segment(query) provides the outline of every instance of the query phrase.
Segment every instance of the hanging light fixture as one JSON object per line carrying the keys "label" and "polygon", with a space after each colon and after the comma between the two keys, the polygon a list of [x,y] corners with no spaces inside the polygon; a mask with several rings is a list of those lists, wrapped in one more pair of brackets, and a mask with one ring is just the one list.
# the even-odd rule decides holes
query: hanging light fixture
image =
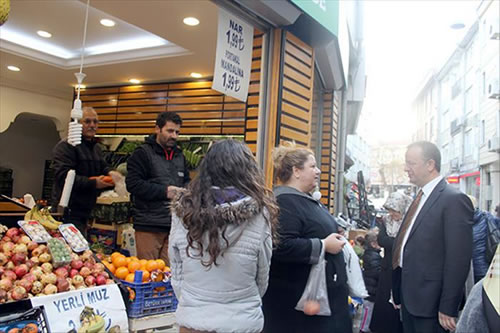
{"label": "hanging light fixture", "polygon": [[[68,136],[67,140],[70,145],[75,146],[81,144],[82,130],[82,125],[80,122],[83,116],[82,105],[80,98],[80,91],[82,87],[82,82],[86,76],[83,72],[83,66],[85,47],[87,29],[89,6],[90,0],[87,0],[82,46],[80,58],[80,68],[79,72],[74,74],[78,82],[77,89],[77,96],[74,102],[73,108],[71,111],[71,119],[69,125]],[[71,169],[67,173],[63,189],[60,200],[59,205],[63,207],[67,207],[69,202],[74,181],[76,174],[75,170]]]}
{"label": "hanging light fixture", "polygon": [[10,9],[10,0],[0,0],[0,26],[4,24],[7,20],[9,15]]}

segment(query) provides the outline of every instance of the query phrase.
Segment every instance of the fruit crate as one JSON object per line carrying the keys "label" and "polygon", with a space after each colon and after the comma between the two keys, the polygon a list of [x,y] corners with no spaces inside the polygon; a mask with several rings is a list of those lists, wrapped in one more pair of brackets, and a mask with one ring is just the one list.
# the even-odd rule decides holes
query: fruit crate
{"label": "fruit crate", "polygon": [[178,301],[175,295],[170,281],[164,282],[132,283],[121,280],[121,283],[125,286],[132,289],[135,293],[135,297],[131,301],[127,302],[127,310],[129,318],[139,318],[147,316],[171,312],[176,312]]}
{"label": "fruit crate", "polygon": [[49,327],[44,308],[44,306],[38,306],[24,312],[16,313],[0,318],[0,331],[4,332],[16,331],[15,329],[17,328],[19,332],[23,331],[22,328],[28,324],[36,324],[38,328],[38,332],[49,333],[51,332]]}

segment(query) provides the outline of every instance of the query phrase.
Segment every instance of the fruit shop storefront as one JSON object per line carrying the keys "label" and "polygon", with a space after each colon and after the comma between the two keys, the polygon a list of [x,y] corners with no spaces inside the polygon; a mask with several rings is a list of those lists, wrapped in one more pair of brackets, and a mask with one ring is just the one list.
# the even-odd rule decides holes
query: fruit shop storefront
{"label": "fruit shop storefront", "polygon": [[[345,87],[346,64],[341,61],[339,41],[339,10],[337,2],[307,1],[199,1],[193,9],[178,2],[130,1],[124,5],[111,1],[92,1],[89,22],[97,24],[104,15],[130,30],[120,31],[123,35],[146,32],[157,36],[158,45],[112,52],[102,50],[87,54],[83,70],[87,75],[80,96],[84,106],[93,106],[100,119],[98,134],[107,148],[107,161],[115,167],[121,168],[134,148],[152,133],[157,114],[164,111],[177,113],[184,119],[179,142],[193,172],[213,140],[229,137],[244,141],[255,155],[258,162],[265,171],[268,184],[272,186],[272,164],[269,153],[282,141],[294,141],[297,145],[310,147],[315,153],[322,172],[320,188],[323,202],[333,212],[336,192],[337,140],[340,117],[345,107],[342,91]],[[99,198],[87,242],[105,245],[107,252],[76,249],[65,247],[59,251],[56,247],[34,242],[23,228],[17,228],[16,243],[11,238],[3,242],[6,269],[10,271],[13,266],[25,265],[28,270],[5,281],[5,294],[6,305],[16,308],[19,315],[26,315],[40,324],[41,318],[48,322],[46,331],[52,329],[52,317],[73,310],[70,321],[64,323],[68,329],[83,327],[101,328],[103,318],[107,331],[116,326],[131,330],[170,325],[173,317],[154,315],[175,310],[176,301],[168,282],[169,271],[160,260],[147,261],[109,249],[126,243],[130,234],[127,200],[112,195]],[[30,62],[48,76],[37,83],[53,90],[77,81],[71,78],[74,68],[39,60]],[[60,137],[65,137],[71,104],[78,94],[76,89],[68,94],[69,99],[65,109],[45,110],[39,116],[53,119]],[[112,31],[88,27],[89,49],[92,40]],[[247,66],[230,49],[249,48]],[[4,53],[8,61],[26,62],[27,55]],[[70,257],[68,262],[53,262],[54,254],[61,252]],[[14,197],[37,191],[13,187]],[[327,13],[330,22],[326,26],[314,6]],[[20,114],[13,111],[6,115],[10,122],[18,121]],[[115,306],[96,305],[90,301],[99,298]],[[21,14],[31,15],[23,5],[13,2]],[[24,255],[17,265],[10,259],[16,252]],[[77,3],[75,15],[83,13],[84,4]],[[183,18],[195,18],[198,24],[190,25]],[[61,11],[59,2],[54,1],[52,11]],[[21,168],[13,167],[15,183]],[[14,83],[3,91],[20,90]],[[44,178],[49,179],[50,167],[45,167]],[[113,47],[122,47],[117,38],[112,42]],[[32,87],[36,87],[37,79],[31,76]],[[58,239],[60,235],[49,232],[49,236]],[[148,326],[138,318],[148,318]],[[17,92],[6,97],[24,95]],[[135,271],[142,272],[138,281]],[[73,39],[82,35],[75,31]],[[17,24],[16,17],[13,13],[11,19]],[[33,277],[32,270],[41,274]],[[26,250],[19,245],[25,241]],[[43,189],[38,195],[44,198]],[[36,108],[29,111],[38,114]]]}

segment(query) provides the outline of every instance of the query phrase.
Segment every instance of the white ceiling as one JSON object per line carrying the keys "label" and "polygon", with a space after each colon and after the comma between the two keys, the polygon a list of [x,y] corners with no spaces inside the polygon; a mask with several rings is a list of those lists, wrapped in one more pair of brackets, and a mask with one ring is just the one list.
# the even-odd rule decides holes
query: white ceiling
{"label": "white ceiling", "polygon": [[[187,79],[191,72],[198,72],[205,76],[212,76],[215,54],[217,21],[217,6],[209,0],[91,0],[89,14],[86,46],[86,50],[92,52],[92,46],[108,46],[115,52],[96,54],[86,54],[83,72],[88,74],[83,83],[90,86],[126,84],[131,77],[147,82]],[[36,91],[57,96],[71,97],[72,86],[77,83],[73,73],[78,72],[83,32],[86,1],[72,0],[11,0],[11,10],[8,21],[0,28],[0,84]],[[43,52],[40,43],[47,43],[65,52],[56,55]],[[199,26],[191,27],[186,25],[181,21],[188,16],[197,17],[200,21]],[[103,18],[110,18],[117,22],[115,27],[109,28],[103,26],[98,22]],[[140,43],[146,39],[153,40],[158,46],[139,49]],[[44,30],[52,33],[52,38],[47,39],[40,37],[36,34],[36,30]],[[7,69],[8,64],[21,68],[21,72],[12,72]],[[26,39],[37,42],[28,47],[20,45]],[[116,50],[123,45],[132,50]]]}

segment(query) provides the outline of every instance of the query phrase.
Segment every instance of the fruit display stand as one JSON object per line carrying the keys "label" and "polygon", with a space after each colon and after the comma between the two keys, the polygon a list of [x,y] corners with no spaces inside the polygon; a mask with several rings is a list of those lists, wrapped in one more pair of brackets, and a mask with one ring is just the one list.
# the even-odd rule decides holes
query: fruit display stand
{"label": "fruit display stand", "polygon": [[174,332],[178,332],[176,325],[175,313],[167,313],[163,314],[155,315],[139,318],[129,318],[129,331],[132,332],[145,331],[154,329],[157,332],[167,333]]}

